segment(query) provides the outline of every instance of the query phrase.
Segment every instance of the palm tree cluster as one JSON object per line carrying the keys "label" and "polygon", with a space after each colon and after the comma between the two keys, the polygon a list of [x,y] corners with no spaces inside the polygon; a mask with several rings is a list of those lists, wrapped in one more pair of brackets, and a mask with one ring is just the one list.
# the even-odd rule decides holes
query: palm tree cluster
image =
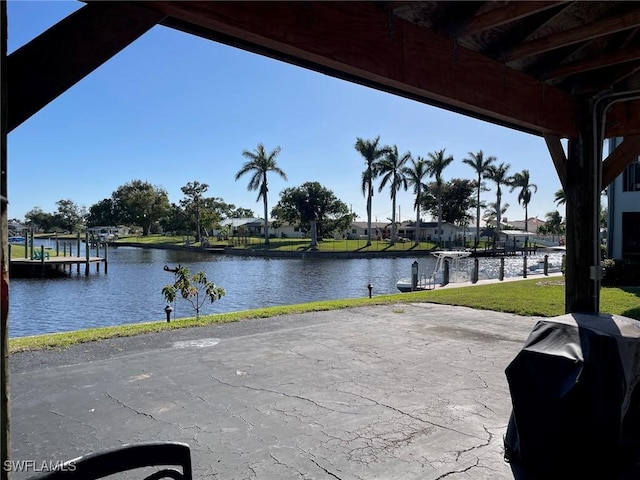
{"label": "palm tree cluster", "polygon": [[[354,148],[364,157],[366,168],[362,175],[362,191],[367,197],[367,246],[371,246],[371,220],[372,216],[371,209],[373,193],[373,181],[379,177],[380,181],[378,192],[382,192],[385,187],[389,187],[392,204],[391,231],[390,241],[393,245],[397,240],[396,207],[397,194],[401,189],[406,190],[412,185],[415,197],[414,208],[416,212],[416,225],[419,225],[423,194],[427,187],[424,182],[426,178],[433,177],[435,181],[438,200],[438,230],[441,236],[441,190],[444,183],[442,175],[444,170],[453,160],[453,156],[445,156],[445,149],[428,154],[427,159],[419,156],[414,158],[410,151],[400,154],[397,146],[381,146],[379,136],[372,140],[357,138]],[[419,244],[419,228],[415,230],[415,243]]]}
{"label": "palm tree cluster", "polygon": [[[445,154],[445,148],[428,153],[426,158],[419,156],[414,158],[409,151],[400,154],[397,146],[382,145],[379,136],[373,139],[357,138],[354,147],[364,157],[365,167],[361,179],[361,189],[367,200],[367,246],[371,246],[372,228],[372,201],[374,193],[374,180],[379,179],[378,193],[382,192],[388,186],[392,205],[391,232],[390,241],[393,245],[397,240],[396,205],[398,192],[412,187],[415,198],[414,206],[416,217],[415,244],[419,244],[420,218],[424,193],[429,187],[424,180],[433,177],[432,187],[436,197],[438,242],[442,244],[442,194],[444,185],[443,172],[454,160],[453,156]],[[518,201],[525,209],[525,230],[528,231],[528,205],[538,186],[530,182],[530,172],[526,169],[509,177],[510,163],[498,163],[495,156],[486,156],[481,149],[475,153],[471,152],[461,161],[474,169],[476,176],[476,245],[480,237],[480,211],[482,204],[480,197],[482,191],[488,191],[482,180],[490,180],[496,184],[496,203],[490,204],[489,217],[496,219],[496,229],[500,230],[501,217],[509,204],[502,204],[502,187],[510,187],[511,192],[519,188]],[[247,189],[251,191],[259,191],[257,200],[263,200],[265,244],[269,242],[268,231],[268,190],[267,173],[272,172],[287,180],[286,173],[276,164],[276,158],[281,150],[279,146],[267,153],[263,144],[259,144],[254,151],[243,150],[242,155],[248,160],[236,174],[235,180],[250,172],[251,176]]]}
{"label": "palm tree cluster", "polygon": [[[355,148],[365,160],[366,168],[362,175],[362,192],[367,198],[367,245],[371,244],[371,214],[374,180],[380,177],[379,193],[387,186],[390,190],[392,205],[392,216],[391,243],[395,242],[397,238],[395,217],[397,192],[412,186],[415,197],[414,208],[416,212],[416,221],[415,244],[419,243],[420,212],[422,207],[422,198],[428,187],[425,183],[425,178],[434,178],[433,186],[436,198],[438,217],[438,242],[442,243],[442,194],[444,183],[443,172],[454,160],[453,156],[446,154],[444,149],[428,153],[426,159],[420,156],[413,158],[410,152],[399,155],[397,146],[382,146],[379,136],[372,140],[357,138]],[[501,217],[509,204],[502,204],[502,187],[510,187],[511,192],[519,188],[518,201],[525,210],[525,230],[528,231],[528,206],[534,193],[538,191],[536,185],[530,181],[530,172],[526,169],[509,177],[510,163],[498,163],[495,156],[485,156],[482,150],[475,153],[470,152],[463,162],[473,168],[477,177],[475,181],[477,193],[475,201],[476,211],[476,245],[480,237],[480,210],[483,205],[480,199],[481,191],[488,191],[482,180],[490,180],[496,184],[496,202],[490,206],[490,217],[495,217],[497,230],[500,230]]]}

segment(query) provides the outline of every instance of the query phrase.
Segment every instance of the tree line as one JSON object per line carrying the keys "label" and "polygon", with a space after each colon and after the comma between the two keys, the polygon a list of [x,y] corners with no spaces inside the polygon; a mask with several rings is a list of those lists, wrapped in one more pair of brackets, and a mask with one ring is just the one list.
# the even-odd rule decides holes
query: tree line
{"label": "tree line", "polygon": [[[454,160],[453,156],[446,154],[444,149],[428,153],[426,157],[414,156],[408,151],[399,155],[397,145],[389,146],[381,145],[379,136],[370,140],[357,138],[355,148],[364,158],[366,167],[362,175],[362,191],[367,199],[368,245],[371,245],[371,208],[374,189],[374,180],[381,179],[378,188],[379,193],[388,185],[392,202],[391,235],[391,243],[398,239],[395,224],[396,198],[398,191],[412,187],[415,198],[413,207],[416,212],[416,226],[420,223],[421,212],[429,212],[437,218],[439,242],[442,241],[442,221],[462,226],[467,225],[472,217],[469,213],[470,209],[476,208],[476,243],[481,235],[480,222],[481,218],[481,208],[486,208],[484,219],[488,224],[494,222],[496,231],[501,229],[501,218],[510,205],[502,203],[502,187],[509,187],[511,192],[518,188],[518,202],[523,206],[525,215],[525,230],[528,231],[528,207],[533,195],[537,190],[537,185],[531,182],[529,170],[525,169],[510,176],[509,172],[511,165],[503,162],[499,163],[495,156],[486,156],[481,149],[477,153],[469,152],[462,162],[472,168],[476,176],[476,180],[454,179],[446,183],[443,179],[443,172]],[[481,201],[481,192],[489,190],[483,180],[489,180],[495,184],[496,202],[486,204]],[[415,228],[415,242],[419,244],[419,228]]]}
{"label": "tree line", "polygon": [[[510,176],[510,163],[498,162],[495,156],[485,156],[482,150],[471,152],[461,161],[475,171],[475,180],[455,178],[444,182],[443,172],[455,160],[443,149],[428,153],[426,157],[414,156],[408,151],[401,154],[396,145],[382,145],[379,136],[373,139],[357,138],[354,146],[366,162],[361,178],[361,190],[366,199],[367,221],[367,245],[371,245],[372,202],[376,180],[378,193],[388,188],[392,205],[390,242],[397,242],[396,202],[398,191],[411,189],[415,197],[416,226],[420,224],[421,214],[427,212],[437,219],[440,242],[443,221],[466,227],[474,216],[469,213],[475,208],[476,242],[481,236],[480,219],[501,229],[501,218],[510,205],[502,202],[503,187],[518,191],[518,203],[524,208],[525,228],[528,232],[528,206],[538,186],[531,181],[527,168]],[[29,226],[44,231],[76,231],[86,226],[111,225],[139,226],[143,235],[158,232],[194,232],[198,243],[210,231],[217,228],[223,219],[255,216],[252,210],[226,203],[222,198],[207,196],[208,185],[195,180],[180,188],[184,196],[178,203],[170,203],[166,189],[141,180],[133,180],[116,189],[111,195],[86,209],[67,199],[57,201],[57,212],[48,213],[37,207],[27,213],[24,218]],[[357,216],[333,192],[317,182],[307,182],[298,187],[285,188],[276,204],[269,213],[268,179],[271,174],[287,180],[287,175],[276,163],[282,149],[278,146],[269,152],[261,143],[253,150],[243,150],[242,155],[246,160],[234,177],[236,181],[248,175],[247,191],[258,191],[257,200],[263,202],[264,242],[269,243],[269,217],[274,227],[286,223],[295,225],[310,234],[314,246],[317,239],[336,231],[346,231]],[[481,193],[489,191],[485,181],[495,184],[495,201],[487,204],[481,200]],[[549,212],[555,231],[562,222],[558,212]],[[563,191],[559,189],[555,199],[559,206],[564,200]],[[420,228],[416,228],[415,242],[419,243]]]}

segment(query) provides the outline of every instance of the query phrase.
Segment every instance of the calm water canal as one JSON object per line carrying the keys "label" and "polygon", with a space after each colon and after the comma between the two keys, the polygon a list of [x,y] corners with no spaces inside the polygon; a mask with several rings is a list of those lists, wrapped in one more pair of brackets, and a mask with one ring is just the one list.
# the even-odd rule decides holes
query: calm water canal
{"label": "calm water canal", "polygon": [[[213,304],[206,302],[201,312],[205,314],[238,311],[268,306],[293,304],[311,301],[363,297],[368,296],[367,284],[372,283],[374,295],[398,293],[395,284],[398,279],[410,276],[412,262],[418,259],[420,272],[431,272],[436,264],[432,256],[397,258],[358,259],[275,259],[239,257],[202,253],[117,247],[109,250],[109,273],[105,275],[103,267],[97,274],[93,265],[89,276],[84,276],[84,266],[67,277],[58,278],[10,279],[10,337],[77,330],[82,328],[144,322],[165,319],[164,308],[166,304],[161,293],[162,287],[173,282],[174,274],[164,271],[163,266],[188,266],[192,273],[204,270],[209,279],[226,289],[226,296]],[[195,316],[194,310],[187,301],[179,299],[174,306],[177,318]],[[481,268],[485,268],[492,276],[497,276],[497,261],[490,259],[481,259]],[[522,258],[508,259],[507,270],[513,273],[522,267]]]}

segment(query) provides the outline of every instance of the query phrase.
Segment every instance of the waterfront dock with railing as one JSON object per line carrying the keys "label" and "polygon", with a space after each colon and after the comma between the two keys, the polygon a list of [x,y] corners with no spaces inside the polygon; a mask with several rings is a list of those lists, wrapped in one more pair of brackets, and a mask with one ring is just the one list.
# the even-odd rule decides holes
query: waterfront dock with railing
{"label": "waterfront dock with railing", "polygon": [[96,272],[100,272],[100,264],[104,264],[104,273],[108,272],[108,244],[102,244],[102,251],[104,256],[100,256],[100,244],[95,245],[95,255],[91,256],[91,246],[88,235],[84,242],[84,254],[81,254],[81,239],[79,233],[77,237],[76,255],[73,254],[73,242],[60,242],[56,240],[55,251],[50,247],[34,245],[33,235],[25,235],[24,248],[24,258],[12,257],[11,252],[13,245],[9,243],[9,255],[10,259],[9,270],[10,276],[21,277],[36,277],[59,276],[71,273],[75,269],[79,275],[83,264],[85,276],[89,274],[91,264],[96,265]]}
{"label": "waterfront dock with railing", "polygon": [[60,256],[48,257],[44,256],[37,259],[11,259],[10,264],[10,276],[30,277],[47,276],[57,276],[72,272],[75,267],[78,274],[84,264],[85,275],[88,275],[92,264],[96,265],[96,271],[100,271],[100,264],[103,263],[105,273],[107,273],[108,264],[106,258],[91,256],[87,257],[69,256]]}

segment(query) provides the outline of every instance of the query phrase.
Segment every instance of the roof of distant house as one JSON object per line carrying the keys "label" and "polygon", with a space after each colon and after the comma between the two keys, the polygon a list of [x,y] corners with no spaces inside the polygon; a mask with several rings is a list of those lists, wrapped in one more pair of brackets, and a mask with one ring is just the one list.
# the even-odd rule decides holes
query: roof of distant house
{"label": "roof of distant house", "polygon": [[222,227],[226,226],[237,227],[249,225],[260,225],[264,223],[264,220],[260,218],[246,217],[242,217],[238,218],[228,218],[219,222]]}

